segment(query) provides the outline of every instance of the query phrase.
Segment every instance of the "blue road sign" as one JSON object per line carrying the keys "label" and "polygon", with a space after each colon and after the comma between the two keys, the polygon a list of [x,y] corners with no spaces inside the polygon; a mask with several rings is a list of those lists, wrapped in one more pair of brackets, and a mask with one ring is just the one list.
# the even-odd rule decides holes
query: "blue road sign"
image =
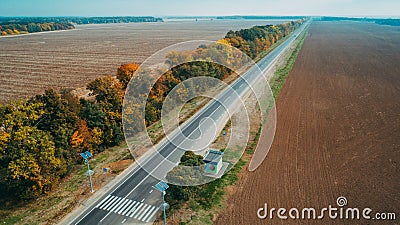
{"label": "blue road sign", "polygon": [[80,154],[86,161],[88,158],[88,156],[86,154],[82,153]]}
{"label": "blue road sign", "polygon": [[85,153],[88,157],[92,157],[93,155],[88,151],[85,152]]}
{"label": "blue road sign", "polygon": [[155,185],[155,186],[159,191],[164,192],[165,190],[169,188],[170,187],[166,184],[167,183],[161,180],[160,182]]}
{"label": "blue road sign", "polygon": [[160,186],[163,186],[164,190],[168,189],[169,187],[166,182],[165,182],[162,180],[158,183],[162,185]]}
{"label": "blue road sign", "polygon": [[158,190],[162,192],[165,191],[164,187],[159,183],[158,182],[155,186]]}

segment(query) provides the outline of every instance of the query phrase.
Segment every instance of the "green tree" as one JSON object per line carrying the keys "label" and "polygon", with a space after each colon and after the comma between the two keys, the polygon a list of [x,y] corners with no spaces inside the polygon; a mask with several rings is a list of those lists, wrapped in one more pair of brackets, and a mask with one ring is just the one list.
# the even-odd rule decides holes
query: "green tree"
{"label": "green tree", "polygon": [[122,108],[122,96],[123,98],[122,90],[122,86],[120,82],[111,76],[107,76],[105,77],[98,78],[93,81],[87,85],[87,88],[93,92],[90,94],[95,96],[96,100],[102,107],[108,111],[120,112]]}
{"label": "green tree", "polygon": [[88,84],[88,89],[92,91],[92,95],[94,95],[96,99],[97,105],[98,103],[100,108],[105,114],[104,121],[104,125],[102,126],[103,140],[103,146],[108,147],[114,146],[120,143],[124,138],[122,130],[122,100],[123,96],[122,87],[121,83],[116,79],[110,76],[109,76],[99,78]]}
{"label": "green tree", "polygon": [[84,99],[80,99],[80,104],[82,107],[79,115],[82,119],[86,120],[87,124],[90,129],[96,128],[97,127],[102,129],[104,128],[106,119],[107,113],[102,110],[99,104],[95,103],[96,102],[86,100]]}
{"label": "green tree", "polygon": [[68,104],[67,100],[61,98],[61,97],[55,90],[51,89],[45,91],[44,95],[39,95],[30,101],[33,102],[37,102],[42,104],[42,109],[44,112],[37,124],[37,127],[41,130],[49,132],[53,138],[54,143],[56,148],[55,152],[56,156],[60,158],[64,163],[67,170],[70,170],[75,163],[78,156],[77,152],[71,147],[70,142],[71,137],[76,127],[79,120],[78,115],[72,111]]}

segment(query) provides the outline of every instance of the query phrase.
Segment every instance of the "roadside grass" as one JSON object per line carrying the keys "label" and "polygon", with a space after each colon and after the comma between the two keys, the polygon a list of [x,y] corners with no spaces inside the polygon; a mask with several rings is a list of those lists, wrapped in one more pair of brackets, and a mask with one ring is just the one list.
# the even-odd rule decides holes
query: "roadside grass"
{"label": "roadside grass", "polygon": [[11,216],[6,218],[2,220],[0,220],[0,223],[3,224],[14,224],[18,223],[22,221],[23,217],[24,216],[21,215],[17,216]]}
{"label": "roadside grass", "polygon": [[284,64],[278,67],[271,82],[271,89],[273,93],[275,99],[278,97],[279,93],[282,88],[286,78],[289,73],[292,69],[295,62],[303,44],[305,40],[305,36],[309,33],[308,32],[304,32],[300,35],[299,40],[300,40],[293,52],[287,58],[286,56],[285,62]]}

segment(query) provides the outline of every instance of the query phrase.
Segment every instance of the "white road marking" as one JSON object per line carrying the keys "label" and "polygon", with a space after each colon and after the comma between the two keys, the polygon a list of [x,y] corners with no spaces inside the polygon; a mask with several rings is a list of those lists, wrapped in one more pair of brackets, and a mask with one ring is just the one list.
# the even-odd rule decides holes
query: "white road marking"
{"label": "white road marking", "polygon": [[108,216],[110,212],[108,214],[99,221],[99,223],[102,223],[104,219]]}
{"label": "white road marking", "polygon": [[131,204],[135,202],[136,201],[129,200],[128,204],[127,204],[123,207],[116,213],[121,214],[122,214],[123,211],[131,205],[133,205]]}
{"label": "white road marking", "polygon": [[128,207],[122,214],[123,215],[127,215],[128,211],[129,212],[136,207],[137,207],[138,203],[139,204],[141,203],[139,202],[134,201],[134,204]]}
{"label": "white road marking", "polygon": [[119,205],[120,204],[123,202],[124,198],[119,198],[117,202],[115,204],[115,206],[114,204],[111,208],[110,206],[111,209],[109,211],[113,212]]}
{"label": "white road marking", "polygon": [[96,207],[97,208],[98,208],[106,201],[112,196],[110,195],[109,195],[101,201]]}
{"label": "white road marking", "polygon": [[142,219],[142,221],[146,221],[148,219],[149,215],[151,215],[153,211],[157,209],[155,206],[152,206],[152,207],[148,212]]}
{"label": "white road marking", "polygon": [[116,200],[117,200],[116,196],[112,196],[112,199],[105,205],[101,207],[102,209],[107,210],[107,208],[111,206],[114,202]]}
{"label": "white road marking", "polygon": [[[140,204],[138,207],[134,208],[129,212],[126,216],[133,217],[133,215],[145,204],[141,203]],[[133,209],[135,210],[133,211],[132,212]]]}
{"label": "white road marking", "polygon": [[151,220],[158,211],[157,209],[158,209],[156,206],[156,211],[155,209],[151,215],[150,213],[150,215],[145,222],[150,222]]}
{"label": "white road marking", "polygon": [[139,220],[141,220],[143,216],[147,214],[147,212],[151,207],[151,205],[148,205],[143,211],[139,217],[136,218]]}
{"label": "white road marking", "polygon": [[134,219],[138,219],[138,218],[142,213],[146,211],[149,205],[146,205],[143,207],[142,208],[140,211],[139,210],[137,214],[136,212],[136,216],[135,214]]}
{"label": "white road marking", "polygon": [[[154,215],[158,208],[154,206],[143,203],[146,199],[144,197],[141,202],[137,202],[130,199],[120,197],[111,195],[110,194],[99,203],[97,204],[96,208],[102,209],[108,211],[107,215],[100,220],[102,223],[106,217],[111,213],[115,213],[133,218],[141,221],[148,222]],[[126,219],[121,222],[125,223]],[[153,191],[151,189],[150,193]]]}
{"label": "white road marking", "polygon": [[153,189],[152,189],[148,192],[151,193],[153,192]]}
{"label": "white road marking", "polygon": [[119,207],[118,207],[113,211],[117,213],[120,209],[126,205],[127,205],[128,202],[128,205],[130,200],[128,199],[124,199],[119,205]]}

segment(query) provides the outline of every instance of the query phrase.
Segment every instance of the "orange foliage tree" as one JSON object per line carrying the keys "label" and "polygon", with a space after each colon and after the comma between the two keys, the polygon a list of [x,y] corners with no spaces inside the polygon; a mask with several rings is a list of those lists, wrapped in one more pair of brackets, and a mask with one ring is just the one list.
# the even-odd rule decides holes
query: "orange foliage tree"
{"label": "orange foliage tree", "polygon": [[129,82],[139,67],[139,65],[133,62],[132,63],[124,64],[119,67],[117,71],[117,78],[121,83],[122,84],[124,89],[126,88]]}

